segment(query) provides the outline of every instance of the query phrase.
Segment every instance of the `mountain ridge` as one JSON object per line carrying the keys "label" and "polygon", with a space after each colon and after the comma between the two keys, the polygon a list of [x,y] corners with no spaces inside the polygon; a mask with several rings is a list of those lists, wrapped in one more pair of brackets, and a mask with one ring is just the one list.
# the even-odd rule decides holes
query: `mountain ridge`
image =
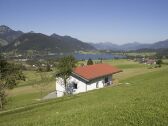
{"label": "mountain ridge", "polygon": [[165,40],[156,42],[150,44],[146,44],[137,42],[128,43],[120,45],[108,42],[93,43],[89,43],[97,49],[100,50],[107,50],[122,51],[120,50],[127,51],[133,50],[146,49],[144,48],[149,49],[157,49],[164,48],[168,48],[168,39]]}
{"label": "mountain ridge", "polygon": [[[42,33],[36,33],[33,31],[32,31],[25,33],[21,31],[16,31],[12,29],[7,26],[3,25],[1,25],[0,28],[0,44],[1,48],[6,51],[13,50],[24,51],[33,49],[36,50],[47,50],[59,52],[63,51],[64,52],[72,52],[82,50],[96,50],[94,49],[102,50],[127,51],[131,50],[148,49],[153,49],[168,48],[168,39],[150,44],[139,43],[139,42],[128,43],[121,45],[116,44],[109,42],[91,43],[87,43],[80,40],[67,35],[63,36],[54,33],[50,35],[46,35]],[[25,37],[27,36],[28,38]],[[41,44],[40,42],[41,40]]]}
{"label": "mountain ridge", "polygon": [[43,51],[56,52],[73,52],[83,50],[94,50],[96,49],[87,43],[85,43],[77,39],[75,39],[71,37],[66,38],[61,36],[55,37],[48,36],[44,34],[40,33],[24,33],[12,42],[2,48],[4,49],[2,50],[6,51],[17,50],[19,52],[24,52],[29,50],[33,50],[43,52]]}
{"label": "mountain ridge", "polygon": [[24,52],[29,50],[33,50],[42,52],[42,51],[61,52],[73,52],[83,50],[95,50],[95,48],[89,44],[81,41],[77,39],[70,36],[61,36],[54,33],[51,35],[46,35],[42,33],[36,33],[33,31],[32,31],[25,33],[21,31],[16,31],[12,29],[7,26],[3,25],[1,25],[0,28],[0,44],[3,51],[9,51],[16,50],[14,51]]}

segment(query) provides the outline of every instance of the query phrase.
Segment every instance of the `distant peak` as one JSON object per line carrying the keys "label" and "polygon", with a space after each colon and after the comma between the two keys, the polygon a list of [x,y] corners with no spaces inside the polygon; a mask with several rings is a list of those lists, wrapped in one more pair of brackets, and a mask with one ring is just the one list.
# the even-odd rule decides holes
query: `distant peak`
{"label": "distant peak", "polygon": [[168,39],[163,40],[166,41],[168,41]]}
{"label": "distant peak", "polygon": [[58,34],[54,33],[49,36],[54,36],[52,37],[56,36],[60,36]]}
{"label": "distant peak", "polygon": [[65,35],[62,37],[73,38],[71,36]]}
{"label": "distant peak", "polygon": [[135,41],[132,43],[137,44],[141,44],[139,42]]}
{"label": "distant peak", "polygon": [[9,26],[4,25],[1,25],[0,28],[0,33],[2,33],[11,31],[13,30],[8,27]]}
{"label": "distant peak", "polygon": [[33,31],[29,31],[31,32],[27,32],[30,33],[36,33]]}
{"label": "distant peak", "polygon": [[5,28],[10,29],[8,26],[4,25],[0,25],[0,28]]}

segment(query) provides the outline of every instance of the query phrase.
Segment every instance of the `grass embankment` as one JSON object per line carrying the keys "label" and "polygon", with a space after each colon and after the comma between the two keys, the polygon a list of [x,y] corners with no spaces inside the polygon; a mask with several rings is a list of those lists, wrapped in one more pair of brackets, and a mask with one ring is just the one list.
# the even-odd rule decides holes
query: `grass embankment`
{"label": "grass embankment", "polygon": [[24,86],[33,85],[39,83],[41,83],[43,81],[45,80],[41,80],[41,75],[44,74],[46,74],[44,75],[50,78],[50,82],[51,81],[55,80],[54,73],[53,71],[49,72],[44,72],[30,71],[23,71],[24,76],[25,74],[26,80],[24,81],[19,82],[18,86],[16,87]]}
{"label": "grass embankment", "polygon": [[[8,90],[7,93],[9,97],[8,99],[8,103],[5,109],[12,109],[17,107],[24,106],[36,103],[38,103],[41,98],[46,95],[50,92],[54,91],[55,89],[55,81],[54,72],[38,73],[40,72],[32,71],[24,71],[24,75],[26,76],[26,81],[23,81],[19,82],[18,86],[12,90]],[[48,80],[42,80],[40,74],[45,74],[45,76],[51,78]],[[41,96],[41,89],[39,85],[41,84],[39,83],[43,83],[44,87],[45,85],[45,91],[43,88],[42,92],[43,92]]]}
{"label": "grass embankment", "polygon": [[[104,88],[99,90],[90,91],[90,92],[77,95],[69,97],[60,98],[46,102],[46,104],[40,105],[36,107],[31,107],[11,112],[4,114],[0,114],[0,122],[1,126],[11,126],[9,125],[18,126],[47,126],[45,125],[53,126],[57,125],[62,126],[97,126],[120,125],[140,125],[144,126],[155,125],[167,125],[168,123],[168,77],[167,79],[168,67],[163,65],[163,68],[149,69],[146,68],[146,71],[139,74],[135,73],[134,75],[126,77],[120,81],[122,84],[117,86]],[[132,69],[138,69],[134,67],[134,68],[123,69],[124,71]],[[144,67],[142,67],[139,71],[143,71]]]}

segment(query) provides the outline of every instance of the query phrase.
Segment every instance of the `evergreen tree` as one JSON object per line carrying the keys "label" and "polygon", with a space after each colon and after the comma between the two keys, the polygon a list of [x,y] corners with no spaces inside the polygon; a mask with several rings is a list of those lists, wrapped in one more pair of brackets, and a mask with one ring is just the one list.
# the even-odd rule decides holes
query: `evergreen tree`
{"label": "evergreen tree", "polygon": [[47,63],[46,69],[46,73],[47,72],[53,71],[52,70],[49,63]]}
{"label": "evergreen tree", "polygon": [[87,62],[87,65],[93,65],[93,62],[91,58],[89,58]]}
{"label": "evergreen tree", "polygon": [[161,67],[162,61],[163,60],[159,59],[156,61],[156,64],[160,67]]}

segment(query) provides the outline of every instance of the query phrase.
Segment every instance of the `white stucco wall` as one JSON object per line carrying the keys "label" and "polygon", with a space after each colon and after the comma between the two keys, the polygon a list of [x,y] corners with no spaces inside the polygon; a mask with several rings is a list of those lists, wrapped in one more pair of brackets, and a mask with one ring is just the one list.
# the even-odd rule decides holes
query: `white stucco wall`
{"label": "white stucco wall", "polygon": [[77,89],[74,89],[74,94],[76,94],[82,92],[86,92],[86,83],[83,82],[74,77],[71,76],[70,79],[69,83],[70,81],[70,83],[74,82],[77,83]]}
{"label": "white stucco wall", "polygon": [[56,85],[57,97],[60,97],[64,95],[65,89],[64,83],[62,78],[58,77],[57,79],[56,77]]}
{"label": "white stucco wall", "polygon": [[[88,84],[87,85],[87,91],[95,89],[103,88],[105,86],[104,81],[105,77],[102,77],[103,78],[99,78],[93,81]],[[105,76],[109,78],[108,79],[111,85],[112,83],[112,75],[108,75],[110,76]],[[98,86],[95,85],[99,84],[98,85]]]}
{"label": "white stucco wall", "polygon": [[[84,82],[74,77],[70,76],[70,77],[67,82],[67,83],[71,83],[73,82],[77,84],[77,89],[72,90],[74,91],[73,94],[78,94],[76,93],[84,92],[96,89],[102,88],[106,85],[104,85],[104,81],[105,77],[102,77],[94,80],[87,84]],[[65,89],[63,82],[63,79],[61,78],[56,78],[56,85],[57,97],[60,97],[64,95]],[[110,76],[107,76],[109,81],[110,81],[111,84],[112,82],[112,75],[108,75]]]}

